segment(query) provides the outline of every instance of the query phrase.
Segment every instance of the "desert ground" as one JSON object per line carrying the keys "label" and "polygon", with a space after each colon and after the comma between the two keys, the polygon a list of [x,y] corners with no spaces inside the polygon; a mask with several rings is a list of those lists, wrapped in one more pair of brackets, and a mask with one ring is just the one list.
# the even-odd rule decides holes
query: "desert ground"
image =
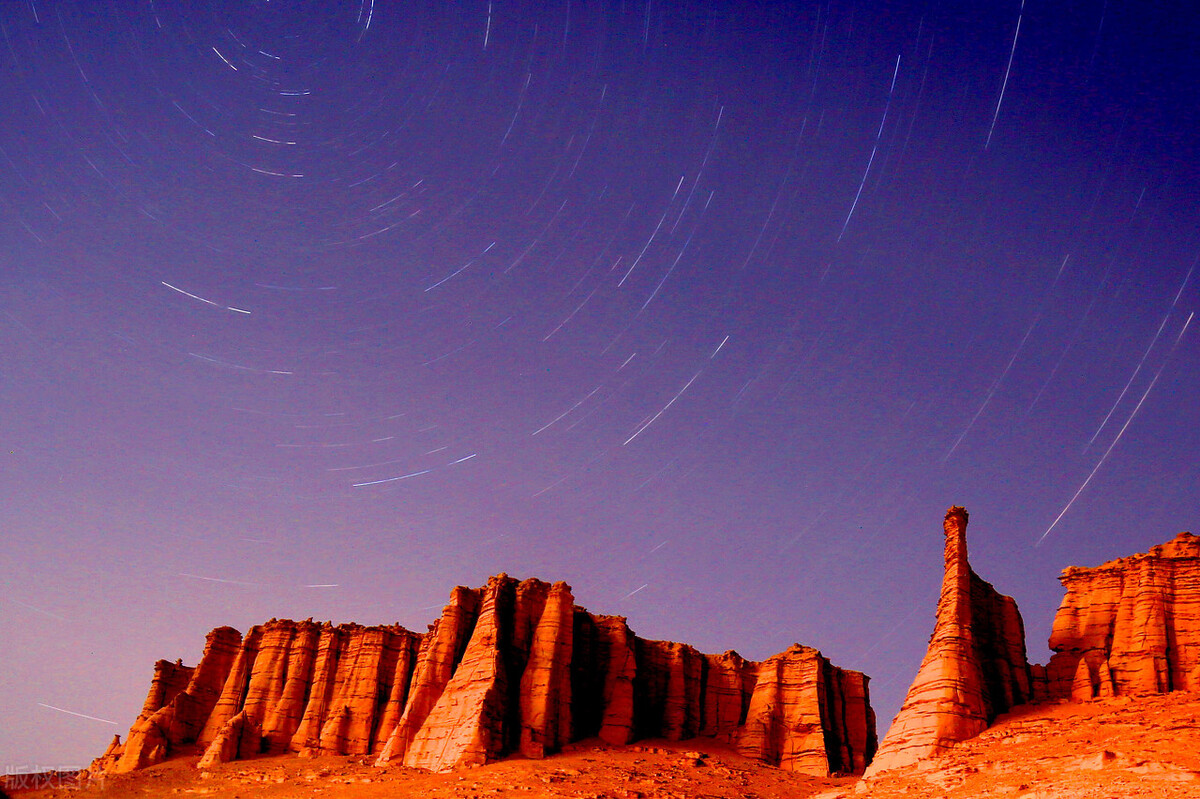
{"label": "desert ground", "polygon": [[439,775],[401,767],[373,768],[369,758],[276,756],[228,763],[203,772],[195,769],[196,757],[182,757],[135,773],[113,776],[91,786],[30,789],[9,786],[8,793],[21,799],[94,796],[110,798],[207,795],[222,797],[328,797],[340,799],[374,799],[384,797],[441,797],[445,799],[481,799],[492,797],[627,799],[779,799],[800,797],[890,799],[901,797],[1011,797],[1017,799],[1100,799],[1108,797],[1157,797],[1179,799],[1200,797],[1200,694],[1176,692],[1172,694],[1026,706],[998,719],[992,728],[939,757],[883,775],[867,784],[854,777],[812,778],[761,765],[712,742],[699,739],[681,742],[647,741],[622,749],[586,740],[542,761],[514,757],[483,767]]}

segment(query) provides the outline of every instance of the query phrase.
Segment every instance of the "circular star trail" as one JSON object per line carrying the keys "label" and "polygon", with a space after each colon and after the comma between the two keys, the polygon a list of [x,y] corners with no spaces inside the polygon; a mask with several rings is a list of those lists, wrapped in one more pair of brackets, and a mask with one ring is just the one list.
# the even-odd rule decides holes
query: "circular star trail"
{"label": "circular star trail", "polygon": [[4,669],[0,748],[7,766],[85,764],[137,710],[150,664],[162,656],[194,662],[207,629],[291,616],[424,627],[456,584],[481,585],[491,573],[567,581],[589,610],[626,615],[638,634],[761,659],[797,640],[873,677],[873,701],[885,729],[923,653],[940,577],[941,513],[952,503],[969,507],[974,568],[1020,603],[1030,630],[1044,631],[1060,597],[1057,571],[1139,551],[1196,525],[1198,430],[1198,93],[1194,14],[1142,3],[559,3],[220,2],[189,4],[25,0],[0,19],[0,398]]}

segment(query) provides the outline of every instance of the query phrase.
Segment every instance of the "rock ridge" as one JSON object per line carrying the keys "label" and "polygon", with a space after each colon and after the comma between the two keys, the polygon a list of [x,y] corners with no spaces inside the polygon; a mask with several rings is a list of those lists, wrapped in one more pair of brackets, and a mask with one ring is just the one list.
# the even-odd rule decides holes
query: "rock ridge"
{"label": "rock ridge", "polygon": [[928,650],[901,708],[864,775],[868,778],[936,755],[983,732],[1001,714],[1020,704],[1039,701],[1081,701],[1125,695],[1157,694],[1180,690],[1200,692],[1200,538],[1186,531],[1144,553],[1114,560],[1093,568],[1067,567],[1059,577],[1066,593],[1054,620],[1049,646],[1054,653],[1046,666],[1027,663],[1023,623],[1014,599],[1002,595],[972,571],[967,558],[966,532],[968,513],[956,505],[947,511],[943,524],[945,573]]}
{"label": "rock ridge", "polygon": [[1200,691],[1200,537],[1182,531],[1172,540],[1141,553],[1107,562],[1094,568],[1069,567],[1059,577],[1066,593],[1054,620],[1049,646],[1054,653],[1046,667],[1033,667],[1040,692],[1048,698],[1081,700],[1118,695],[1167,693],[1175,690]]}
{"label": "rock ridge", "polygon": [[620,616],[595,615],[576,605],[569,585],[499,575],[480,588],[455,587],[440,617],[421,635],[397,625],[368,626],[273,619],[242,634],[226,626],[211,631],[198,666],[158,661],[145,704],[122,745],[118,737],[90,767],[92,774],[129,772],[181,754],[199,754],[201,766],[269,753],[370,755],[378,765],[397,764],[440,772],[484,764],[514,753],[537,759],[561,750],[566,744],[594,736],[618,746],[654,736],[676,741],[701,736],[722,740],[761,762],[806,774],[861,773],[873,756],[877,741],[866,675],[833,666],[817,649],[797,645],[758,664],[731,652],[712,656],[680,643],[641,639]]}

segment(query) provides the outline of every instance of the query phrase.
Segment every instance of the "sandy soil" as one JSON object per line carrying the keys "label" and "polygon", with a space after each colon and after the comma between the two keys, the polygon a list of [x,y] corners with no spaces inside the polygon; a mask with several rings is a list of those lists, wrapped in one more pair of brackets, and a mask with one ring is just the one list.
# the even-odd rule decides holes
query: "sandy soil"
{"label": "sandy soil", "polygon": [[1086,799],[1105,797],[1200,797],[1200,695],[1188,692],[1163,695],[1024,707],[998,719],[989,730],[938,757],[882,776],[846,795],[882,799],[904,796],[1009,797],[1016,799]]}
{"label": "sandy soil", "polygon": [[268,757],[225,764],[201,773],[194,768],[198,757],[176,759],[136,773],[105,778],[103,784],[83,789],[54,789],[12,792],[13,797],[96,797],[115,799],[130,797],[210,795],[224,797],[319,797],[366,799],[389,797],[438,797],[463,799],[508,796],[544,799],[563,797],[635,799],[695,799],[703,797],[779,799],[807,795],[838,786],[853,787],[855,778],[815,779],[764,766],[708,741],[644,741],[629,747],[609,747],[596,740],[577,743],[564,752],[540,761],[514,757],[487,766],[441,775],[400,767],[374,768],[369,758],[331,756],[309,759],[294,757]]}
{"label": "sandy soil", "polygon": [[823,799],[893,799],[897,797],[1002,797],[1016,799],[1087,799],[1106,797],[1158,797],[1177,799],[1200,797],[1200,694],[1180,694],[1027,707],[1002,718],[988,731],[938,758],[887,774],[867,784],[852,778],[815,779],[762,766],[712,742],[695,740],[678,743],[652,741],[617,749],[589,740],[542,761],[513,758],[484,767],[439,776],[401,767],[373,768],[369,759],[341,757],[268,757],[231,763],[203,772],[195,770],[196,757],[177,759],[137,773],[115,776],[89,787],[10,791],[14,799],[93,796],[114,799],[167,796],[262,797],[337,797],[347,799],[410,797],[469,799],[503,796],[545,799],[570,796],[585,799],[778,799],[817,796]]}

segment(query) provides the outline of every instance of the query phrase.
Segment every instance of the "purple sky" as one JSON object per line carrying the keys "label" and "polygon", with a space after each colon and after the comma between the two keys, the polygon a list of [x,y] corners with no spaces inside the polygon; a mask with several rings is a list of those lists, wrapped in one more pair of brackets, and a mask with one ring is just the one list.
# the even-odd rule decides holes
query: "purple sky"
{"label": "purple sky", "polygon": [[1200,304],[1200,70],[1196,12],[1185,4],[1106,1],[707,3],[323,2],[120,3],[12,1],[0,15],[0,476],[0,767],[82,765],[135,720],[158,657],[196,662],[208,629],[288,616],[426,627],[456,584],[482,585],[491,573],[567,581],[587,609],[625,615],[638,634],[761,659],[799,640],[868,675],[883,733],[928,642],[941,570],[941,518],[948,504],[968,506],[974,569],[1021,604],[1034,660],[1043,661],[1061,570],[1139,551],[1199,525],[1200,321],[1185,329]]}

